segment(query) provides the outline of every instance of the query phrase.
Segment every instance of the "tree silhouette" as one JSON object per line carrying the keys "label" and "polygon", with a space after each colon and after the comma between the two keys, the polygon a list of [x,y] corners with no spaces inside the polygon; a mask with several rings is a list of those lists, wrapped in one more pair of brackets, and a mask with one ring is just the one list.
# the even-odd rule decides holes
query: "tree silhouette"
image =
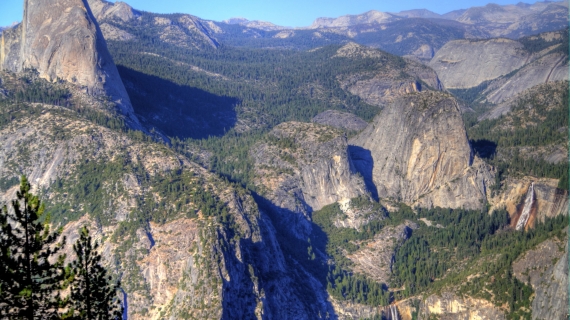
{"label": "tree silhouette", "polygon": [[58,317],[58,311],[63,305],[59,292],[62,287],[64,277],[63,262],[66,256],[58,254],[66,240],[56,243],[62,231],[51,232],[49,225],[49,216],[44,214],[44,206],[37,196],[30,193],[30,185],[26,177],[22,175],[20,186],[16,199],[11,202],[12,211],[4,207],[0,216],[1,233],[0,240],[2,247],[0,251],[1,267],[3,279],[0,283],[1,288],[0,295],[0,311],[2,315],[11,318],[38,319],[36,318],[49,319]]}
{"label": "tree silhouette", "polygon": [[71,283],[71,300],[74,317],[78,319],[94,320],[95,319],[121,319],[122,315],[122,308],[119,300],[117,296],[117,292],[119,285],[112,284],[112,278],[108,276],[106,270],[101,264],[101,256],[97,251],[99,246],[98,242],[93,243],[87,227],[83,227],[79,232],[81,236],[73,246],[77,258],[71,265],[73,275],[73,279]]}

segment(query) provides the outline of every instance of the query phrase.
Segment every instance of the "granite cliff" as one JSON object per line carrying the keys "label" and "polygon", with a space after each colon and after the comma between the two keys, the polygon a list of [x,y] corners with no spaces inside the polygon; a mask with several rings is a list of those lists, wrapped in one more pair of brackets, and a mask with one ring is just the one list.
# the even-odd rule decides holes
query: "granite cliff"
{"label": "granite cliff", "polygon": [[[290,257],[286,259],[276,238],[276,232],[266,212],[259,209],[250,193],[223,180],[163,145],[137,135],[131,135],[93,123],[71,109],[44,104],[17,105],[20,111],[12,114],[13,121],[0,125],[0,191],[2,202],[12,199],[20,174],[27,174],[36,191],[41,190],[55,224],[63,227],[70,240],[76,239],[78,227],[88,224],[98,240],[103,240],[102,253],[106,264],[122,282],[128,319],[175,319],[192,317],[203,319],[270,317],[288,319],[312,319],[315,314],[334,314],[325,288]],[[2,89],[9,93],[19,85],[14,74],[0,73]],[[0,114],[2,118],[15,106],[7,103]],[[205,205],[205,199],[215,201],[213,207]],[[305,287],[299,288],[296,283],[304,283]],[[82,102],[94,97],[84,96]],[[67,252],[72,252],[68,242]]]}
{"label": "granite cliff", "polygon": [[361,133],[349,141],[354,147],[352,153],[357,169],[374,184],[379,198],[388,198],[423,207],[480,208],[484,205],[487,195],[487,188],[494,176],[492,169],[478,158],[474,157],[465,130],[457,102],[449,94],[430,91],[408,95],[396,100],[381,111],[374,121]]}
{"label": "granite cliff", "polygon": [[294,235],[305,240],[311,231],[310,214],[313,210],[319,210],[324,206],[342,200],[346,200],[368,194],[364,181],[357,173],[349,156],[346,136],[339,130],[326,126],[316,124],[293,122],[287,122],[279,125],[270,132],[266,141],[253,147],[250,152],[255,164],[255,180],[263,195],[281,212],[280,216],[292,228]]}
{"label": "granite cliff", "polygon": [[534,86],[551,81],[559,81],[569,79],[566,71],[568,67],[568,56],[566,49],[560,48],[566,46],[568,37],[567,30],[552,32],[547,32],[517,40],[502,38],[483,40],[457,40],[448,42],[438,51],[429,63],[430,67],[434,69],[447,89],[465,89],[484,85],[483,94],[488,102],[496,104],[504,101]]}
{"label": "granite cliff", "polygon": [[25,69],[34,69],[38,71],[41,78],[51,81],[65,80],[82,88],[89,94],[100,97],[108,97],[113,103],[118,112],[124,116],[127,123],[134,129],[142,130],[137,118],[134,113],[132,106],[112,58],[107,49],[105,40],[89,6],[84,1],[76,0],[57,0],[43,1],[25,0],[24,5],[24,15],[22,23],[11,29],[3,32],[0,47],[0,68],[14,72],[21,72]]}

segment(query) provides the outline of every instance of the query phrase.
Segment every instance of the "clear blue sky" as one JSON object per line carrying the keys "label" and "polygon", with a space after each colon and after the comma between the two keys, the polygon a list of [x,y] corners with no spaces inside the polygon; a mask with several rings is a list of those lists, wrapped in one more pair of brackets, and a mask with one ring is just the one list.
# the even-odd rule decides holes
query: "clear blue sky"
{"label": "clear blue sky", "polygon": [[[396,12],[404,10],[425,8],[438,13],[445,13],[453,10],[485,5],[490,2],[500,4],[511,4],[516,3],[520,0],[399,0],[279,0],[145,0],[123,0],[136,9],[159,13],[188,13],[206,19],[220,21],[233,17],[244,17],[251,20],[262,20],[272,22],[279,25],[296,27],[309,26],[313,20],[319,17],[336,17],[348,14],[357,14],[372,10],[387,12]],[[21,19],[22,14],[23,0],[0,0],[0,26],[5,26]],[[522,1],[533,3],[532,1]]]}

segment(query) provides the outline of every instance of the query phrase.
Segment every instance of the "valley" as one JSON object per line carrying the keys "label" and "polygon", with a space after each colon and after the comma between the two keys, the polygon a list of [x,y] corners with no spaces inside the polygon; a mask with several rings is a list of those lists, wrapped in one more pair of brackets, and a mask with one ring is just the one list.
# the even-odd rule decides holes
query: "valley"
{"label": "valley", "polygon": [[[120,284],[125,319],[567,319],[568,307],[568,2],[543,2],[502,6],[491,4],[441,15],[423,9],[393,13],[373,11],[358,15],[318,19],[306,28],[284,28],[268,22],[237,19],[215,22],[187,14],[159,14],[137,10],[123,2],[64,0],[24,1],[24,22],[0,31],[0,204],[12,201],[24,174],[50,213],[49,223],[71,239],[78,239],[78,228],[88,226],[94,238],[100,241],[103,264]],[[62,250],[73,260],[70,241]]]}

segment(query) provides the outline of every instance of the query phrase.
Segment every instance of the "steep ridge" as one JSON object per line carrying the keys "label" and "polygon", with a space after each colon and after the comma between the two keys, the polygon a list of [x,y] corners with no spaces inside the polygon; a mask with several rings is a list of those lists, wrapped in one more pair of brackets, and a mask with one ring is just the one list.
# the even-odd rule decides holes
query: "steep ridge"
{"label": "steep ridge", "polygon": [[347,90],[351,93],[360,97],[369,104],[379,106],[383,106],[397,98],[410,93],[419,92],[427,90],[442,90],[443,88],[436,73],[431,69],[413,60],[399,58],[378,50],[373,49],[351,42],[340,48],[334,58],[338,59],[343,58],[370,58],[381,59],[383,66],[376,70],[350,74],[339,79],[342,88]]}
{"label": "steep ridge", "polygon": [[458,89],[475,87],[485,81],[494,79],[500,76],[505,75],[525,65],[530,57],[530,54],[523,49],[523,45],[517,41],[506,39],[479,40],[478,41],[462,40],[451,41],[446,44],[438,51],[428,65],[435,70],[446,88],[451,89]]}
{"label": "steep ridge", "polygon": [[347,139],[341,131],[327,126],[316,124],[293,122],[287,122],[279,125],[270,132],[266,141],[253,147],[250,152],[255,164],[254,170],[255,174],[254,180],[263,194],[276,208],[284,225],[288,225],[295,236],[301,239],[306,239],[311,232],[310,215],[312,211],[320,209],[324,206],[342,200],[346,200],[368,194],[363,179],[357,175],[348,153]]}
{"label": "steep ridge", "polygon": [[132,106],[112,58],[107,49],[106,44],[100,29],[89,8],[84,1],[74,0],[27,1],[24,5],[24,15],[23,22],[16,27],[3,33],[0,51],[0,68],[19,73],[25,69],[34,69],[38,71],[40,76],[50,81],[65,80],[81,87],[94,96],[107,96],[114,102],[120,114],[124,115],[128,124],[135,129],[142,130],[141,126],[133,111]]}
{"label": "steep ridge", "polygon": [[106,39],[122,41],[129,41],[136,37],[132,33],[131,27],[142,24],[146,28],[153,28],[159,35],[161,41],[183,47],[210,48],[215,48],[219,46],[218,40],[215,38],[215,34],[223,31],[211,21],[206,20],[187,14],[154,14],[147,12],[137,11],[124,2],[116,2],[114,3],[103,0],[88,0],[89,5],[93,10],[95,16],[101,24],[101,28]]}
{"label": "steep ridge", "polygon": [[371,179],[376,187],[380,198],[388,198],[423,207],[480,208],[485,204],[487,186],[491,183],[493,176],[491,169],[478,158],[474,156],[468,141],[457,103],[449,94],[436,92],[423,92],[408,95],[398,99],[387,106],[363,132],[350,140],[350,144],[356,146],[352,151],[356,166],[365,178]]}
{"label": "steep ridge", "polygon": [[400,19],[400,18],[392,14],[373,10],[363,14],[357,15],[349,15],[343,16],[336,18],[317,18],[309,28],[315,29],[322,28],[347,27],[363,24],[377,24],[389,22],[394,21]]}
{"label": "steep ridge", "polygon": [[566,50],[568,35],[567,29],[559,31],[548,32],[515,40],[500,38],[485,40],[462,40],[450,41],[440,49],[429,63],[429,66],[435,70],[447,89],[465,89],[484,85],[484,94],[490,103],[499,103],[525,90],[541,83],[568,79],[567,67],[568,63]]}
{"label": "steep ridge", "polygon": [[530,250],[516,260],[513,264],[513,273],[519,280],[531,285],[536,292],[536,296],[533,301],[532,306],[532,319],[565,319],[567,311],[567,305],[568,293],[567,289],[568,279],[568,259],[567,234],[567,229],[563,234],[562,239],[556,238],[549,239],[539,244],[534,249]]}
{"label": "steep ridge", "polygon": [[[70,109],[43,104],[18,105],[4,104],[0,114],[2,121],[10,111],[11,122],[0,121],[0,199],[4,202],[13,198],[20,174],[27,174],[37,191],[41,189],[55,225],[63,226],[70,239],[77,238],[76,232],[81,225],[89,225],[97,239],[102,239],[105,262],[121,281],[129,319],[176,319],[192,317],[202,319],[273,317],[288,319],[312,319],[315,314],[334,314],[322,283],[313,278],[291,259],[286,259],[275,236],[276,232],[266,212],[260,210],[249,192],[232,185],[162,145],[136,134],[128,134],[97,125]],[[3,86],[15,76],[0,73]],[[303,288],[298,288],[297,283],[305,283]],[[66,251],[71,254],[71,242]]]}

